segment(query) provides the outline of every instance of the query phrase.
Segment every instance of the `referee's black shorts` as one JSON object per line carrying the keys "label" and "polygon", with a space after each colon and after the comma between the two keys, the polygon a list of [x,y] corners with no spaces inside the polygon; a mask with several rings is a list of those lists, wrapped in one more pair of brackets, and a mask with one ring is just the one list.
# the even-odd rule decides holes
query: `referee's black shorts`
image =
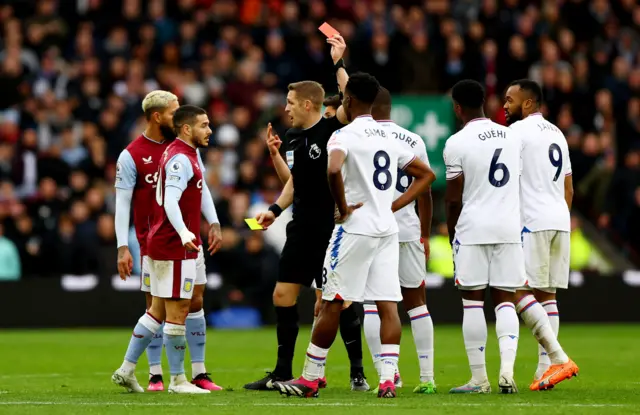
{"label": "referee's black shorts", "polygon": [[298,222],[294,219],[288,223],[286,232],[287,238],[280,257],[278,282],[298,284],[309,287],[315,280],[317,288],[321,288],[322,284],[322,274],[325,255],[332,233],[334,227],[324,226],[320,226],[316,223],[307,225]]}

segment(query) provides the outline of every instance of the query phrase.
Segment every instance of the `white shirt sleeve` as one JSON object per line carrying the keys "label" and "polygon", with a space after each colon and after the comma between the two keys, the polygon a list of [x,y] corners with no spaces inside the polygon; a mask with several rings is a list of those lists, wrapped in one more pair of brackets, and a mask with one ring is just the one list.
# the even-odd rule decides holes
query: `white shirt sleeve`
{"label": "white shirt sleeve", "polygon": [[344,132],[341,133],[341,129],[337,129],[332,135],[329,140],[327,144],[327,152],[330,153],[335,150],[340,150],[346,155],[348,155],[348,141],[345,136]]}
{"label": "white shirt sleeve", "polygon": [[133,189],[125,189],[116,187],[115,219],[115,230],[118,248],[122,246],[128,246],[128,241],[130,213]]}
{"label": "white shirt sleeve", "polygon": [[165,168],[166,175],[165,187],[176,187],[183,191],[186,189],[189,181],[194,175],[191,163],[185,154],[177,154],[166,163]]}
{"label": "white shirt sleeve", "polygon": [[136,183],[137,172],[135,163],[129,151],[125,149],[121,153],[118,158],[116,166],[115,188],[130,190],[134,188]]}
{"label": "white shirt sleeve", "polygon": [[572,174],[572,167],[570,159],[569,151],[568,146],[564,146],[564,152],[563,156],[564,160],[563,159],[564,171],[565,176],[573,175]]}
{"label": "white shirt sleeve", "polygon": [[201,198],[201,211],[207,221],[209,225],[216,223],[219,223],[219,221],[213,200],[209,189],[206,183],[205,176],[205,167],[200,155],[200,151],[196,150],[198,155],[198,160],[201,171],[203,174],[202,197]]}
{"label": "white shirt sleeve", "polygon": [[416,159],[416,155],[412,152],[406,149],[401,146],[397,145],[398,151],[398,155],[397,164],[399,168],[403,170]]}
{"label": "white shirt sleeve", "polygon": [[446,171],[446,179],[451,180],[455,179],[463,173],[460,154],[456,150],[455,145],[452,145],[450,141],[447,141],[443,154],[443,158],[445,163]]}

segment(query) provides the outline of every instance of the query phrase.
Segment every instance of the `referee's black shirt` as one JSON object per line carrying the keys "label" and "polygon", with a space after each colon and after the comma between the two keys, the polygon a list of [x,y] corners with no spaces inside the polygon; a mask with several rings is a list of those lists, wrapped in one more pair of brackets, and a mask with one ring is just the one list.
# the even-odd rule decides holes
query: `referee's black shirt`
{"label": "referee's black shirt", "polygon": [[344,126],[336,117],[330,118],[322,118],[315,125],[307,129],[293,128],[289,129],[285,136],[287,145],[285,158],[293,176],[294,193],[293,212],[293,220],[309,226],[310,230],[316,230],[324,233],[333,229],[335,203],[329,189],[327,175],[328,158],[327,149],[327,144],[333,132]]}

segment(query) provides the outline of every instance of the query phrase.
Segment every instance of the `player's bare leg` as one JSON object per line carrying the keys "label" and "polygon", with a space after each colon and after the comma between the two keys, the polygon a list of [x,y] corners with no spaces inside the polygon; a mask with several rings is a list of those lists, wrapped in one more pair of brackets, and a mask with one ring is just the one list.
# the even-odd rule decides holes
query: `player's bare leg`
{"label": "player's bare leg", "polygon": [[186,331],[185,324],[190,305],[190,299],[164,299],[166,314],[164,333],[164,340],[166,352],[170,367],[171,379],[168,391],[171,393],[188,393],[192,394],[205,393],[209,393],[209,391],[198,387],[190,383],[185,376],[184,361],[186,346]]}
{"label": "player's bare leg", "polygon": [[135,392],[140,393],[145,391],[139,384],[135,376],[135,370],[139,357],[144,353],[156,332],[159,330],[161,323],[164,319],[164,310],[161,304],[162,300],[158,299],[158,303],[154,309],[154,303],[139,320],[133,331],[125,356],[124,361],[120,368],[114,372],[111,379],[113,383],[123,387],[129,392]]}
{"label": "player's bare leg", "polygon": [[472,375],[471,380],[464,385],[451,389],[449,393],[491,393],[491,387],[487,376],[486,367],[485,354],[487,338],[487,327],[484,309],[485,287],[480,289],[468,290],[461,288],[460,291],[462,296],[463,310],[463,321],[462,325],[463,335],[466,350]]}
{"label": "player's bare leg", "polygon": [[339,328],[340,316],[343,306],[343,300],[335,300],[333,301],[324,301],[313,329],[311,341],[308,347],[302,376],[300,378],[288,381],[274,382],[274,385],[283,395],[303,397],[317,397],[319,388],[319,380],[324,371],[327,356],[329,349],[334,341]]}
{"label": "player's bare leg", "polygon": [[519,322],[515,304],[516,295],[514,289],[494,287],[491,287],[491,294],[495,306],[496,326],[496,332],[498,339],[501,361],[499,380],[498,386],[501,393],[506,394],[518,393],[517,386],[514,379],[514,368],[517,351],[519,336]]}
{"label": "player's bare leg", "polygon": [[[149,366],[149,382],[147,390],[150,391],[164,391],[163,375],[161,363],[163,342],[163,327],[162,323],[159,329],[158,329],[146,350]],[[150,292],[145,292],[146,309],[150,311],[153,297]]]}
{"label": "player's bare leg", "polygon": [[[526,290],[520,290],[517,294],[518,299],[517,308],[524,322],[532,331],[539,343],[541,350],[541,354],[545,353],[548,357],[550,366],[545,369],[540,363],[533,382],[530,386],[530,390],[543,390],[552,388],[557,384],[578,374],[579,368],[565,353],[557,339],[557,320],[558,312],[554,293],[537,290],[533,292]],[[551,321],[552,317],[556,322],[555,331]]]}
{"label": "player's bare leg", "polygon": [[268,372],[265,377],[254,382],[244,385],[244,389],[255,390],[275,390],[272,382],[279,381],[285,381],[293,379],[292,370],[292,364],[299,328],[298,323],[299,317],[297,305],[297,299],[301,288],[301,284],[277,282],[273,294],[273,302],[275,307],[277,323],[276,331],[277,329],[278,353],[276,366],[273,372]]}
{"label": "player's bare leg", "polygon": [[432,320],[426,304],[426,291],[424,285],[416,288],[402,288],[403,301],[404,307],[410,318],[413,337],[416,348],[419,361],[420,373],[420,384],[414,388],[413,393],[432,394],[436,392],[436,387],[434,379],[434,349],[433,345],[434,341],[434,332]]}
{"label": "player's bare leg", "polygon": [[206,337],[206,321],[203,306],[205,286],[204,284],[195,285],[189,308],[189,313],[186,319],[186,338],[190,353],[192,368],[192,383],[202,389],[213,391],[223,390],[223,388],[215,384],[210,377],[206,370],[205,361]]}

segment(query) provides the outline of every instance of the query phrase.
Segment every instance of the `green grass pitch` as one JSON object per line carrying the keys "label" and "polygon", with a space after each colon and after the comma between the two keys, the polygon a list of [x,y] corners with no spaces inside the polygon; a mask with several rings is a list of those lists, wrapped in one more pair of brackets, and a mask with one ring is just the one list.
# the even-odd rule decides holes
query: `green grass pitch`
{"label": "green grass pitch", "polygon": [[[242,389],[243,383],[255,380],[273,365],[276,346],[275,330],[229,331],[208,330],[207,363],[215,381],[228,390],[204,396],[180,396],[161,393],[127,394],[110,382],[110,374],[120,365],[130,334],[128,329],[98,330],[70,330],[0,331],[0,414],[202,414],[332,414],[367,415],[397,413],[406,414],[557,414],[640,414],[640,327],[631,325],[565,325],[561,326],[561,342],[582,370],[580,376],[563,383],[550,392],[529,392],[528,386],[535,369],[537,349],[534,340],[526,328],[522,327],[516,372],[520,393],[516,395],[500,395],[496,393],[499,362],[495,332],[490,327],[487,357],[488,370],[494,391],[492,395],[463,396],[447,394],[449,388],[466,382],[470,376],[460,326],[436,326],[435,355],[436,380],[439,388],[437,395],[415,395],[410,392],[418,377],[416,354],[408,327],[403,334],[400,365],[405,385],[396,400],[381,400],[369,393],[351,392],[348,388],[348,362],[342,341],[338,338],[328,358],[328,389],[322,390],[318,399],[283,398],[276,392],[247,392]],[[300,372],[309,334],[308,327],[300,331],[294,368],[297,376]],[[371,383],[376,383],[370,357],[365,346],[365,369]],[[147,357],[143,356],[139,365],[138,380],[146,381]]]}

